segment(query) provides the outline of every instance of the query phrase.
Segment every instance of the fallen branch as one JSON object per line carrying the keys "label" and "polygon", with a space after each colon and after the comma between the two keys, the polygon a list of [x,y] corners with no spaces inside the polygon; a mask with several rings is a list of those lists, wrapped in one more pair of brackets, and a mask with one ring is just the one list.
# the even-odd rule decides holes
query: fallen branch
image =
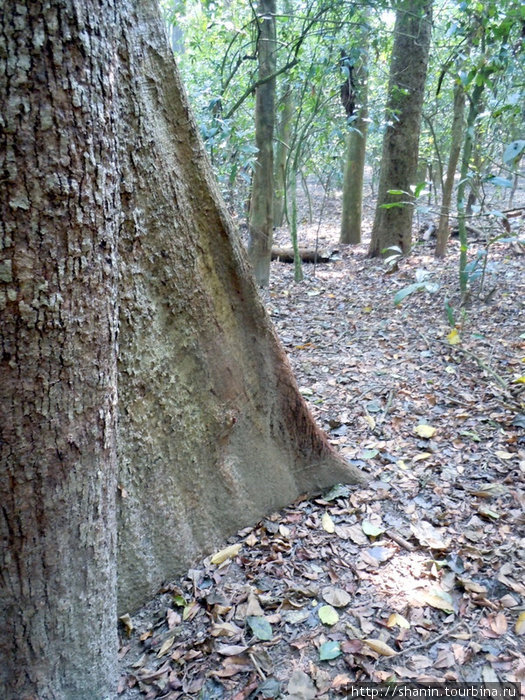
{"label": "fallen branch", "polygon": [[416,547],[411,543],[394,531],[390,529],[385,531],[386,535],[400,546],[406,550],[411,552],[415,551]]}
{"label": "fallen branch", "polygon": [[[317,251],[313,249],[299,248],[299,254],[302,261],[309,263],[325,263],[330,262],[332,253],[325,251]],[[271,260],[277,260],[284,263],[294,263],[294,253],[293,248],[272,248],[271,255]]]}

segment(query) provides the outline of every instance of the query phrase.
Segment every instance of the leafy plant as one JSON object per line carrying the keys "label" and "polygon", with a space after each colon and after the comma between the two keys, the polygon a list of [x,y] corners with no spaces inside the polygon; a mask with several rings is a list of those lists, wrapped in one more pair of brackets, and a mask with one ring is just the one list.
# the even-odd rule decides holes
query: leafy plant
{"label": "leafy plant", "polygon": [[438,291],[440,287],[439,283],[431,282],[429,279],[432,273],[423,269],[417,269],[415,273],[415,282],[403,288],[397,292],[394,298],[394,303],[396,306],[400,304],[402,300],[416,292],[421,292],[434,293]]}

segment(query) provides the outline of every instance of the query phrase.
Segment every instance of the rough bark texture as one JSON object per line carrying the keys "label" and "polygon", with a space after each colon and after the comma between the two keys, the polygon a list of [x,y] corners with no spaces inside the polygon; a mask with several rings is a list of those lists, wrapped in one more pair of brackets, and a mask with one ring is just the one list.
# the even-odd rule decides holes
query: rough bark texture
{"label": "rough bark texture", "polygon": [[[166,581],[239,528],[305,493],[338,481],[360,481],[361,475],[337,455],[312,420],[259,298],[243,249],[220,200],[165,39],[155,0],[56,1],[52,4],[11,5],[1,18],[5,48],[0,43],[0,68],[7,98],[2,107],[2,246],[0,258],[0,300],[5,318],[2,324],[2,459],[1,463],[2,535],[0,696],[9,700],[91,700],[114,696],[116,597],[116,563],[120,613],[138,607]],[[118,492],[118,550],[116,554],[115,498]]]}
{"label": "rough bark texture", "polygon": [[299,493],[338,481],[359,478],[331,449],[314,424],[298,392],[287,361],[261,305],[241,245],[210,178],[208,164],[171,59],[162,46],[154,18],[138,17],[132,20],[141,29],[133,35],[140,44],[128,47],[129,55],[142,56],[139,75],[132,56],[130,74],[122,76],[129,89],[121,118],[132,115],[141,125],[140,131],[129,129],[122,158],[129,158],[123,169],[126,207],[121,244],[121,299],[119,384],[120,402],[120,484],[126,497],[120,499],[119,558],[119,611],[133,610],[165,580],[184,570],[197,556],[209,551],[237,529],[294,499]]}
{"label": "rough bark texture", "polygon": [[115,511],[116,467],[116,237],[118,224],[114,126],[113,45],[115,11],[111,3],[84,1],[61,3],[6,3],[0,15],[0,207],[0,295],[1,321],[0,444],[1,559],[0,574],[0,696],[7,700],[85,700],[105,697],[114,687],[116,639],[116,534]]}
{"label": "rough bark texture", "polygon": [[361,240],[361,234],[364,172],[368,123],[368,101],[367,66],[368,32],[363,38],[364,43],[363,54],[359,68],[355,73],[355,81],[357,85],[357,95],[359,103],[357,118],[352,124],[352,129],[347,137],[347,151],[344,174],[342,201],[342,212],[340,238],[340,244],[359,244]]}
{"label": "rough bark texture", "polygon": [[462,144],[464,124],[465,98],[465,93],[462,85],[459,83],[455,86],[454,93],[454,103],[453,120],[451,134],[451,143],[446,176],[443,188],[441,210],[439,220],[435,253],[436,257],[444,257],[446,253],[449,236],[449,218],[454,182]]}
{"label": "rough bark texture", "polygon": [[410,249],[413,208],[411,203],[385,209],[381,205],[412,200],[408,195],[389,195],[388,190],[400,190],[408,193],[416,175],[421,117],[431,32],[431,18],[432,0],[401,0],[397,9],[388,93],[387,114],[388,126],[384,135],[377,203],[369,252],[372,257],[382,255],[382,250],[390,246],[399,246],[405,253]]}
{"label": "rough bark texture", "polygon": [[266,79],[275,72],[276,62],[276,38],[275,19],[276,5],[275,0],[260,0],[258,4],[258,27],[259,34],[257,50],[258,54],[259,80],[266,80],[256,88],[255,128],[256,132],[256,144],[258,151],[252,186],[249,227],[249,253],[257,283],[261,286],[268,286],[270,271],[270,258],[273,234],[273,137],[275,117],[275,78]]}

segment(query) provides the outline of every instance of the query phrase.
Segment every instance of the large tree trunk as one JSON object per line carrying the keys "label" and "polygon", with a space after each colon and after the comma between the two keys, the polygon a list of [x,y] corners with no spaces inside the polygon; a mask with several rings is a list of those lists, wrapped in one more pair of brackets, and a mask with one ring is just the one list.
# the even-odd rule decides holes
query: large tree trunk
{"label": "large tree trunk", "polygon": [[259,35],[257,45],[259,72],[258,78],[261,82],[256,90],[256,111],[255,116],[256,144],[258,151],[253,180],[250,207],[249,234],[249,253],[257,283],[261,286],[268,286],[270,274],[270,262],[273,233],[273,197],[274,191],[273,156],[273,137],[275,117],[275,77],[270,77],[275,73],[276,61],[276,33],[275,22],[276,4],[275,0],[259,0],[257,18]]}
{"label": "large tree trunk", "polygon": [[[57,0],[51,6],[14,4],[1,16],[10,59],[0,62],[10,98],[2,110],[6,159],[1,180],[3,243],[0,271],[5,320],[2,326],[2,559],[0,696],[9,700],[41,699],[86,700],[114,695],[116,598],[115,569],[118,560],[120,612],[137,607],[161,585],[239,528],[305,493],[339,481],[360,481],[361,475],[336,454],[314,423],[298,391],[285,356],[257,294],[241,244],[219,198],[163,34],[155,0],[97,3]],[[118,557],[115,553],[115,501],[118,492]],[[119,308],[118,346],[116,323],[117,304]],[[115,426],[117,399],[119,432]]]}
{"label": "large tree trunk", "polygon": [[[119,562],[119,611],[135,608],[164,580],[184,570],[197,555],[210,550],[235,530],[295,498],[297,494],[336,481],[355,477],[333,452],[312,421],[291,374],[289,365],[263,310],[240,244],[209,175],[209,167],[171,59],[147,48],[159,44],[156,24],[138,17],[144,54],[140,73],[120,71],[128,88],[121,115],[141,113],[142,127],[138,133],[129,129],[122,158],[126,199],[121,245],[121,306],[119,381],[120,407],[120,484],[126,497],[120,499]],[[150,90],[154,79],[165,87],[161,92]]]}
{"label": "large tree trunk", "polygon": [[6,3],[0,16],[2,50],[0,82],[2,136],[0,292],[3,319],[1,326],[0,439],[1,565],[0,612],[0,696],[6,700],[103,698],[114,686],[116,645],[116,436],[117,234],[119,222],[115,129],[117,122],[113,76],[116,70],[114,7],[85,0],[80,3]]}
{"label": "large tree trunk", "polygon": [[[417,170],[418,149],[422,107],[430,44],[432,0],[401,0],[397,9],[388,93],[387,112],[388,126],[384,135],[377,203],[369,252],[370,257],[381,255],[383,250],[391,246],[397,246],[407,253],[411,246],[411,231],[413,215],[413,199],[409,192]],[[390,190],[401,191],[405,194],[389,194]],[[400,206],[389,206],[398,202]]]}

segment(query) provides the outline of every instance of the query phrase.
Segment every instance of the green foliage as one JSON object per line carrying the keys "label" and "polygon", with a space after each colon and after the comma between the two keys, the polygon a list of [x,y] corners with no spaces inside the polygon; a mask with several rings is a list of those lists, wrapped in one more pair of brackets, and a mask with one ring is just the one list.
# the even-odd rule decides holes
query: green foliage
{"label": "green foliage", "polygon": [[417,269],[415,273],[415,282],[403,288],[397,292],[394,298],[394,304],[397,306],[407,297],[416,292],[421,292],[434,293],[438,291],[440,287],[439,284],[430,281],[431,272],[423,269]]}
{"label": "green foliage", "polygon": [[[456,83],[465,87],[468,108],[476,96],[481,98],[468,132],[472,148],[460,183],[463,193],[458,206],[465,206],[469,193],[477,198],[473,211],[482,215],[505,207],[493,203],[511,196],[525,149],[522,121],[524,68],[521,30],[525,15],[519,0],[454,0],[441,6],[434,19],[433,45],[428,76],[423,129],[420,140],[420,163],[419,184],[411,191],[394,193],[385,207],[415,206],[419,213],[430,212],[432,196],[437,204],[450,145],[453,93]],[[306,183],[312,175],[320,182],[330,181],[334,187],[341,187],[346,134],[354,127],[354,117],[347,117],[340,98],[340,85],[352,75],[356,77],[362,57],[361,33],[365,25],[369,30],[369,118],[367,157],[374,183],[380,165],[382,136],[387,124],[384,114],[394,19],[392,7],[378,0],[361,6],[341,0],[281,0],[276,18],[279,49],[277,59],[277,94],[286,82],[293,93],[293,123],[287,149],[287,180]],[[227,3],[192,0],[161,0],[166,19],[182,32],[184,49],[176,56],[222,192],[238,214],[242,212],[249,190],[257,153],[254,144],[254,90],[257,80],[256,40],[257,34],[256,3],[232,0]],[[463,269],[469,262],[467,237],[461,242],[461,285],[468,286],[471,275]],[[400,255],[394,250],[389,264],[397,263]],[[292,200],[288,202],[288,222],[291,218]],[[396,121],[395,108],[387,120]]]}

